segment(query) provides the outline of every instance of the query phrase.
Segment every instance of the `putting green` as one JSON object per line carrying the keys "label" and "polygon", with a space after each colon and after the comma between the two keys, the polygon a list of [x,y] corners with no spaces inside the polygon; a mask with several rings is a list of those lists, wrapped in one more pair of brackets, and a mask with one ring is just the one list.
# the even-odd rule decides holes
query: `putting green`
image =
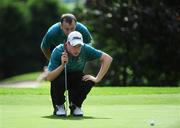
{"label": "putting green", "polygon": [[[85,115],[84,117],[73,117],[69,116],[64,118],[60,117],[52,116],[52,108],[50,99],[48,95],[0,95],[0,128],[26,127],[27,128],[37,127],[38,128],[81,128],[117,128],[180,128],[180,94],[154,94],[150,95],[90,95],[84,104],[83,108]],[[154,121],[154,126],[149,125],[151,121]]]}

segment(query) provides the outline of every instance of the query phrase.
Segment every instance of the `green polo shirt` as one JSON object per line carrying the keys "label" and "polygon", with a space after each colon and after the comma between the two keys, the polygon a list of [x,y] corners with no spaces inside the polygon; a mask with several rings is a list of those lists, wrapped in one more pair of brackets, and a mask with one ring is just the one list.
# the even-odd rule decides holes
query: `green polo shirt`
{"label": "green polo shirt", "polygon": [[[46,49],[50,48],[51,50],[58,45],[61,44],[65,43],[67,41],[67,37],[64,33],[60,26],[62,24],[59,22],[55,24],[50,27],[47,32],[43,38],[42,42],[41,43],[41,49]],[[87,44],[90,44],[92,39],[92,37],[86,26],[85,27],[82,23],[78,22],[76,23],[76,27],[75,31],[78,31],[82,34],[83,38],[83,42]]]}
{"label": "green polo shirt", "polygon": [[[76,57],[72,56],[68,56],[68,62],[66,66],[67,66],[67,72],[83,71],[84,69],[84,65],[85,67],[86,62],[91,61],[97,59],[99,59],[102,55],[103,52],[92,47],[92,46],[85,44],[83,45],[85,46],[82,46],[80,54]],[[51,55],[50,61],[49,62],[48,69],[49,71],[53,71],[55,69],[60,65],[61,65],[61,58],[62,54],[64,51],[64,44],[61,44],[57,46],[53,51]]]}

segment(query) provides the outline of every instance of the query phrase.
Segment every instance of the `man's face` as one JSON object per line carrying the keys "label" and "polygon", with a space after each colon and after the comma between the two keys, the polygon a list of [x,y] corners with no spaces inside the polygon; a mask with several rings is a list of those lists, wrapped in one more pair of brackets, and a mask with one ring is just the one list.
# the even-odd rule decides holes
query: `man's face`
{"label": "man's face", "polygon": [[73,56],[75,56],[75,57],[79,55],[81,51],[81,47],[83,47],[79,44],[75,46],[71,46],[69,42],[67,44],[67,49],[69,53]]}
{"label": "man's face", "polygon": [[73,20],[71,24],[68,23],[64,21],[61,25],[61,28],[66,36],[68,36],[70,32],[75,31],[76,26],[76,22]]}

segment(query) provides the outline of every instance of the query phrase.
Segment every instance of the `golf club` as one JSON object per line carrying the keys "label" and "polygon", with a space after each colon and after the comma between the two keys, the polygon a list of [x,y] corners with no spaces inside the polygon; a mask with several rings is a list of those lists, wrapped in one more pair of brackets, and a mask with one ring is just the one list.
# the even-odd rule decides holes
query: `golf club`
{"label": "golf club", "polygon": [[68,95],[67,82],[67,67],[65,63],[65,107],[66,115],[67,117],[68,107]]}
{"label": "golf club", "polygon": [[[64,76],[65,74],[65,84],[64,82],[65,86],[65,107],[66,117],[68,114],[67,115],[68,109],[68,93],[67,80],[67,65],[65,61],[64,74],[65,72]],[[64,52],[66,52],[66,46],[64,42]]]}

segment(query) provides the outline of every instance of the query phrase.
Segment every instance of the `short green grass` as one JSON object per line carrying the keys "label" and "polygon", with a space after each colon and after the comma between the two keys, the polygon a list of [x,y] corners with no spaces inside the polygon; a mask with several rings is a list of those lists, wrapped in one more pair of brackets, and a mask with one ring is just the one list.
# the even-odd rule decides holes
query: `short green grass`
{"label": "short green grass", "polygon": [[[180,93],[180,87],[96,87],[95,85],[95,89],[94,87],[89,95],[124,95],[141,94],[176,94]],[[49,86],[49,82],[42,82],[40,88],[12,88],[1,88],[0,91],[0,95],[3,94],[16,94],[14,95],[21,94],[27,94],[44,95],[49,95],[49,90],[48,92]],[[17,80],[16,78],[16,81],[20,81],[20,79],[24,79],[28,80],[24,77],[22,78],[20,75]],[[14,78],[9,79],[12,81],[13,79]],[[31,76],[35,76],[33,75],[31,74]]]}
{"label": "short green grass", "polygon": [[[77,118],[69,116],[65,118],[60,118],[52,115],[52,108],[51,101],[49,93],[49,82],[43,82],[40,87],[36,88],[8,88],[6,87],[0,88],[0,128],[24,127],[29,128],[35,127],[42,128],[47,128],[51,127],[56,128],[62,127],[67,128],[83,128],[107,128],[111,127],[116,128],[178,128],[180,127],[180,88],[175,88],[167,87],[163,88],[159,87],[94,87],[88,96],[88,97],[84,104],[83,108],[85,115],[83,118],[79,117]],[[40,72],[35,72],[12,77],[7,79],[2,82],[15,82],[31,80],[35,80],[40,74]],[[151,121],[155,122],[154,126],[149,125]]]}
{"label": "short green grass", "polygon": [[[29,128],[35,127],[40,128],[50,128],[48,127],[57,128],[73,128],[110,128],[108,127],[117,128],[180,128],[180,88],[164,88],[156,87],[158,88],[144,87],[125,87],[127,88],[119,87],[94,87],[88,96],[84,103],[83,108],[85,114],[84,117],[72,117],[70,116],[62,118],[58,117],[52,115],[52,108],[51,101],[49,93],[49,82],[44,82],[40,87],[36,88],[0,88],[0,128],[24,127]],[[149,125],[151,121],[155,122],[154,126]]]}

